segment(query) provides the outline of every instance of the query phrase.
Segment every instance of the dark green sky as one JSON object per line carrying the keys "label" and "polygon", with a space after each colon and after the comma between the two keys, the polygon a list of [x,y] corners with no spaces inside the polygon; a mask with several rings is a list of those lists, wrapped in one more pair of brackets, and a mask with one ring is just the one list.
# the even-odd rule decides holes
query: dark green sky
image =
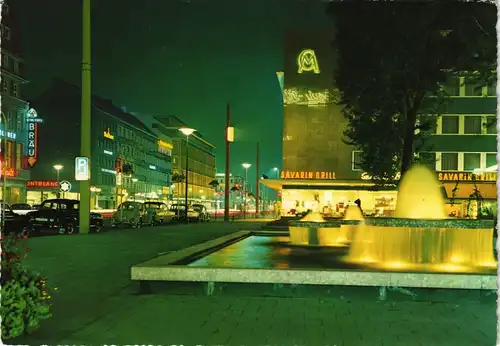
{"label": "dark green sky", "polygon": [[[281,96],[275,73],[283,67],[283,34],[285,29],[309,29],[326,25],[328,20],[324,12],[325,3],[320,1],[280,0],[235,1],[231,0],[147,0],[139,1],[117,0],[93,1],[92,34],[93,92],[135,112],[150,114],[175,114],[202,133],[206,138],[217,146],[218,170],[222,171],[224,167],[223,134],[226,102],[230,100],[237,139],[232,152],[232,171],[236,174],[243,173],[240,164],[245,161],[255,163],[255,141],[261,142],[261,173],[275,166],[281,166],[281,144],[282,122]],[[81,0],[18,0],[22,10],[21,21],[26,73],[32,84],[25,90],[29,98],[44,88],[53,76],[58,76],[80,84],[81,28]]]}

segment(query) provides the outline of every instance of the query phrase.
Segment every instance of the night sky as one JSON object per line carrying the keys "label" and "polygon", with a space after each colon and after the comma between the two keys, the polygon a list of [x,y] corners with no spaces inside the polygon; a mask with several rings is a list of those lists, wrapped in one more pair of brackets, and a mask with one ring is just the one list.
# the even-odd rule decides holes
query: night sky
{"label": "night sky", "polygon": [[[325,2],[318,1],[262,0],[245,1],[223,0],[149,0],[145,1],[95,0],[92,5],[92,83],[93,93],[112,100],[117,105],[140,114],[171,114],[176,115],[201,132],[205,138],[217,146],[217,171],[224,171],[224,132],[226,101],[231,103],[233,123],[236,129],[236,141],[232,147],[232,174],[243,174],[241,162],[255,163],[255,143],[259,140],[261,148],[261,174],[281,164],[282,107],[279,85],[275,73],[283,68],[283,34],[286,29],[306,30],[327,25],[329,20],[325,13]],[[81,0],[17,0],[22,10],[21,22],[26,74],[31,83],[24,92],[28,99],[43,90],[55,75],[80,85],[81,37]],[[249,171],[249,178],[254,178],[253,166]]]}

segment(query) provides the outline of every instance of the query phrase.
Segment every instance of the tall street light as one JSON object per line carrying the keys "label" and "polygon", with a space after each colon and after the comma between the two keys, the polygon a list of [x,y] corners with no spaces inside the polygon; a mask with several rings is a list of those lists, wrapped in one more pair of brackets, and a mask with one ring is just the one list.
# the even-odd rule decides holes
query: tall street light
{"label": "tall street light", "polygon": [[186,154],[185,175],[185,203],[186,223],[189,223],[188,212],[188,177],[189,167],[188,163],[189,155],[189,136],[193,134],[195,130],[191,128],[184,127],[179,129],[180,132],[186,136]]}
{"label": "tall street light", "polygon": [[245,220],[246,218],[246,208],[247,200],[246,196],[248,191],[248,168],[252,167],[251,166],[251,164],[247,163],[243,163],[242,165],[245,170],[245,175],[244,192],[243,196],[244,200],[243,217]]}
{"label": "tall street light", "polygon": [[60,171],[63,167],[63,165],[57,164],[52,167],[56,170],[57,182],[57,192],[56,194],[59,199],[60,191],[59,185],[60,179]]}

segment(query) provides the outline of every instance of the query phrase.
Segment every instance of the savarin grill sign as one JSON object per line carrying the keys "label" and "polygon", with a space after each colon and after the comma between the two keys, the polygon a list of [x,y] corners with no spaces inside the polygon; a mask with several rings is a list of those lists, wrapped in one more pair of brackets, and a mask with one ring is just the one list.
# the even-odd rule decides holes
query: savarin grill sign
{"label": "savarin grill sign", "polygon": [[283,171],[280,175],[281,180],[282,179],[290,179],[295,180],[302,179],[325,180],[331,180],[336,179],[335,174],[335,172],[315,171]]}

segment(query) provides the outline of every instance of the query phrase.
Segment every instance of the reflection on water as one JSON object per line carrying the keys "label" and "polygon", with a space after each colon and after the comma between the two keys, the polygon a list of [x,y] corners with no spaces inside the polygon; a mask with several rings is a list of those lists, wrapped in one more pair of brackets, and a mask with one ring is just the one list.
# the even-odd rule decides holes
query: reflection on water
{"label": "reflection on water", "polygon": [[[349,263],[345,261],[348,249],[331,247],[310,247],[290,246],[289,237],[255,236],[251,236],[232,244],[191,263],[187,266],[196,267],[228,268],[269,269],[328,269],[394,271],[408,271],[408,267],[402,266],[398,267],[397,263],[381,268],[375,268],[368,263]],[[447,272],[454,271],[447,267],[439,268],[426,266],[418,268],[418,272]],[[483,269],[484,273],[494,272],[494,270]],[[461,270],[464,274],[469,271]],[[473,271],[478,273],[477,269]]]}

